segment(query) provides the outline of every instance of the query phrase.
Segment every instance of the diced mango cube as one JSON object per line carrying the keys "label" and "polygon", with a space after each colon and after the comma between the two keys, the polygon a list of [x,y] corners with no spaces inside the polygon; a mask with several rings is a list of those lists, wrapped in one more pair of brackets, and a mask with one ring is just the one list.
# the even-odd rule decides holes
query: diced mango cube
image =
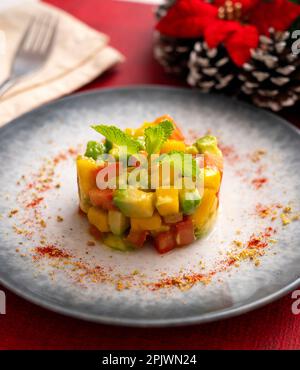
{"label": "diced mango cube", "polygon": [[165,232],[170,230],[170,225],[162,224],[161,224],[160,228],[155,230],[150,231],[151,235],[154,237],[160,233]]}
{"label": "diced mango cube", "polygon": [[95,207],[91,207],[88,211],[88,219],[90,223],[96,227],[99,231],[104,232],[109,232],[110,230],[108,222],[108,213],[105,211],[99,208]]}
{"label": "diced mango cube", "polygon": [[77,171],[78,179],[80,190],[84,195],[88,194],[89,190],[96,186],[96,171],[99,167],[94,159],[81,156],[77,158]]}
{"label": "diced mango cube", "polygon": [[131,218],[131,226],[132,230],[150,230],[148,231],[160,229],[162,221],[160,215],[156,212],[155,212],[152,217],[146,218]]}
{"label": "diced mango cube", "polygon": [[144,135],[144,130],[148,127],[155,126],[155,123],[151,122],[146,122],[144,123],[138,128],[134,131],[134,137],[139,137]]}
{"label": "diced mango cube", "polygon": [[161,216],[168,216],[174,214],[179,213],[179,193],[178,189],[165,189],[159,188],[157,189],[156,190],[156,207],[158,211]]}
{"label": "diced mango cube", "polygon": [[194,145],[189,145],[191,146],[187,146],[185,150],[186,153],[189,154],[196,155],[198,154],[198,150],[196,146]]}
{"label": "diced mango cube", "polygon": [[160,153],[168,153],[172,151],[180,151],[184,152],[186,150],[186,146],[184,142],[179,140],[168,139],[164,144],[163,144],[160,151],[162,152]]}
{"label": "diced mango cube", "polygon": [[181,213],[176,213],[178,214],[174,214],[169,216],[165,216],[164,218],[164,222],[167,224],[174,224],[183,220],[183,214]]}
{"label": "diced mango cube", "polygon": [[213,189],[216,191],[218,191],[221,183],[221,176],[220,171],[216,168],[205,168],[204,171],[204,187],[206,188]]}
{"label": "diced mango cube", "polygon": [[214,190],[210,189],[205,189],[204,192],[202,201],[200,205],[196,210],[195,213],[190,216],[193,221],[196,228],[202,228],[208,220],[210,216],[216,209],[218,205],[218,199]]}

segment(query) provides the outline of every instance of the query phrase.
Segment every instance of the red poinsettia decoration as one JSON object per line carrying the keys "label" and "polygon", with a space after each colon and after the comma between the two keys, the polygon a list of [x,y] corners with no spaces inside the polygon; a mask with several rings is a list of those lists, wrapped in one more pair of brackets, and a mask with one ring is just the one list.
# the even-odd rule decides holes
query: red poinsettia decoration
{"label": "red poinsettia decoration", "polygon": [[[232,2],[233,4],[238,3],[242,5],[242,9],[244,13],[250,12],[248,11],[252,9],[261,1],[259,0],[232,0]],[[218,7],[223,6],[224,6],[226,0],[216,0],[212,2],[214,3],[214,5]]]}
{"label": "red poinsettia decoration", "polygon": [[231,7],[238,11],[236,14],[230,13],[230,17],[223,12],[229,2],[225,0],[216,0],[212,3],[209,3],[204,0],[178,0],[170,9],[166,16],[161,19],[157,25],[157,30],[168,36],[180,38],[195,38],[203,36],[209,47],[213,48],[223,43],[233,61],[239,66],[243,65],[250,57],[250,52],[252,48],[256,48],[258,44],[260,34],[268,34],[269,28],[272,27],[277,30],[286,30],[300,14],[300,6],[287,0],[231,0]]}
{"label": "red poinsettia decoration", "polygon": [[273,28],[278,31],[284,31],[288,29],[292,24],[296,18],[300,16],[300,6],[288,0],[280,0],[268,1],[259,1],[259,6],[255,7],[252,11],[250,21],[251,23],[255,24],[260,34],[269,34],[269,29]]}

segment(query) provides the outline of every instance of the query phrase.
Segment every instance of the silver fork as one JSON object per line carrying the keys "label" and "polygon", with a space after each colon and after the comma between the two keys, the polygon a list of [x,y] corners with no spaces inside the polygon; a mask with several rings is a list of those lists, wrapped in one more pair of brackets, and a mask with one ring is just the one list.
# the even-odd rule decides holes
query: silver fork
{"label": "silver fork", "polygon": [[45,16],[40,16],[37,18],[33,18],[29,23],[15,53],[9,75],[5,81],[0,86],[0,97],[9,89],[13,86],[23,77],[39,69],[45,63],[49,56],[52,49],[57,27],[57,20],[51,16],[47,15]]}

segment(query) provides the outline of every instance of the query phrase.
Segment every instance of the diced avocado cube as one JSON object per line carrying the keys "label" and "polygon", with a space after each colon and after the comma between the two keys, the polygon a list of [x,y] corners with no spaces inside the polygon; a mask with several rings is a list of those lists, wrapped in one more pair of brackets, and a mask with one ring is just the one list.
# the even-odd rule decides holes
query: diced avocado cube
{"label": "diced avocado cube", "polygon": [[218,155],[223,155],[218,147],[217,139],[215,136],[207,135],[208,136],[204,136],[198,139],[195,144],[200,153],[204,153],[206,152]]}
{"label": "diced avocado cube", "polygon": [[93,206],[92,205],[90,201],[89,197],[85,196],[86,195],[81,195],[80,190],[80,188],[78,188],[79,192],[79,197],[80,203],[79,201],[79,206],[82,212],[87,213],[88,213],[89,208]]}
{"label": "diced avocado cube", "polygon": [[154,211],[154,202],[155,194],[150,192],[146,192],[135,188],[129,188],[127,189],[120,189],[115,192],[114,200],[114,204],[118,207],[123,214],[128,217],[140,218],[144,218],[151,217]]}
{"label": "diced avocado cube", "polygon": [[124,233],[124,231],[128,228],[130,224],[129,220],[130,219],[125,216],[119,211],[115,210],[110,210],[108,213],[108,222],[111,232],[116,235],[120,235]]}
{"label": "diced avocado cube", "polygon": [[199,192],[197,188],[193,189],[184,189],[180,190],[179,194],[179,198],[181,210],[184,214],[188,215],[193,214],[198,206],[200,205],[201,201],[201,197]]}
{"label": "diced avocado cube", "polygon": [[109,234],[104,238],[103,243],[109,247],[115,249],[122,251],[127,251],[132,250],[132,248],[128,242],[119,236],[111,234]]}

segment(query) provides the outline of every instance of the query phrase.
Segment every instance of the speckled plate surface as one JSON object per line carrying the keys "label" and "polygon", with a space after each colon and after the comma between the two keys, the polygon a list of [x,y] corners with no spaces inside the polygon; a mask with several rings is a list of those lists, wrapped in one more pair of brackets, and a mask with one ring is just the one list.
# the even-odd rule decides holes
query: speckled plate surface
{"label": "speckled plate surface", "polygon": [[[299,285],[300,246],[299,203],[300,175],[300,133],[284,121],[266,112],[220,96],[204,95],[190,90],[160,87],[132,87],[97,91],[72,96],[26,114],[0,130],[0,282],[21,296],[40,305],[61,313],[97,322],[141,326],[175,325],[206,322],[243,313],[274,300]],[[225,158],[225,171],[221,193],[219,215],[213,231],[208,237],[188,247],[177,249],[165,255],[159,255],[150,245],[135,252],[122,253],[93,242],[86,219],[78,214],[75,159],[88,140],[99,137],[88,126],[97,122],[115,124],[123,128],[135,126],[166,113],[174,117],[190,140],[209,131],[218,136]]]}

